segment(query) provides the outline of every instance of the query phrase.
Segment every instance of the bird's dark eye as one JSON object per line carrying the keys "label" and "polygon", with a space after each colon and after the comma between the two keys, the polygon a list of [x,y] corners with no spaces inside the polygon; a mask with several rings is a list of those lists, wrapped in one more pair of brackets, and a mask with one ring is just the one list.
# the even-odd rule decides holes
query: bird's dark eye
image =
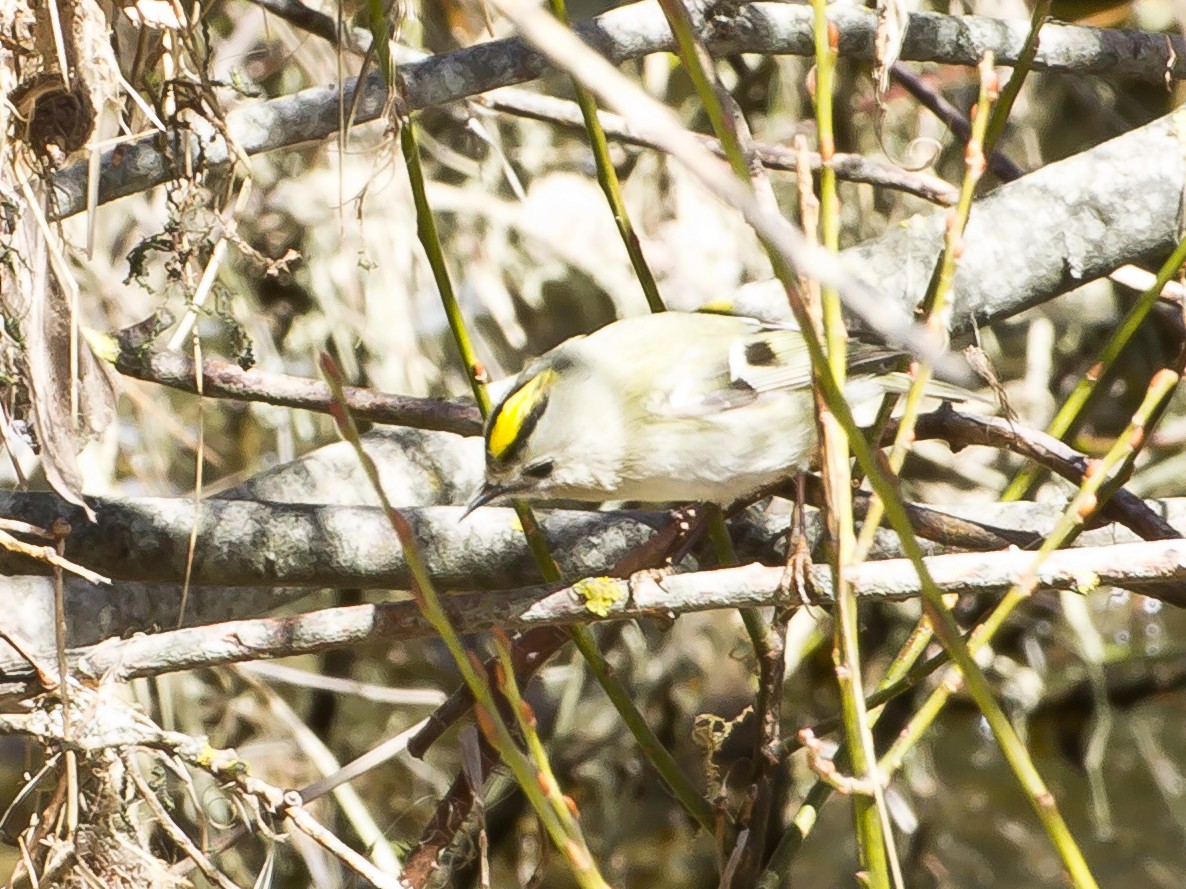
{"label": "bird's dark eye", "polygon": [[524,468],[522,474],[531,478],[544,480],[552,474],[554,466],[553,461],[549,460],[545,460],[536,463]]}

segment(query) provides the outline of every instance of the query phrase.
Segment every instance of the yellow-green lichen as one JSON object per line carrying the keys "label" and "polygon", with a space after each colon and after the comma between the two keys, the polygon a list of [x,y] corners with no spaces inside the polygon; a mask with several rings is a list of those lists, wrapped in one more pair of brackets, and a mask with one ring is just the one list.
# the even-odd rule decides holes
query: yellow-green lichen
{"label": "yellow-green lichen", "polygon": [[1085,572],[1072,577],[1072,590],[1081,595],[1085,595],[1099,588],[1100,584],[1100,577],[1094,572]]}
{"label": "yellow-green lichen", "polygon": [[573,591],[585,600],[587,610],[600,617],[606,617],[616,602],[623,598],[623,590],[620,582],[608,577],[586,578],[573,586]]}

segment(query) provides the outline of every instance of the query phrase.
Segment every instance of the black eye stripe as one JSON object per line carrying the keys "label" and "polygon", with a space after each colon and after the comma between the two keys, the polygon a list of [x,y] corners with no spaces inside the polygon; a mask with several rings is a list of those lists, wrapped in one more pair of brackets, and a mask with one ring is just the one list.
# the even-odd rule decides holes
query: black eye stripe
{"label": "black eye stripe", "polygon": [[554,464],[552,460],[546,460],[535,463],[529,466],[524,469],[522,474],[529,477],[542,480],[550,476],[554,469]]}

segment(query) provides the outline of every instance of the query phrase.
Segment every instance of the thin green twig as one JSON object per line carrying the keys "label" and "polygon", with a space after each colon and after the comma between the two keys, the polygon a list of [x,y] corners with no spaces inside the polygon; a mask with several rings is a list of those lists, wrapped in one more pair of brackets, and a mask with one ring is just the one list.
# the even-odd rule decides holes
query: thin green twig
{"label": "thin green twig", "polygon": [[473,395],[484,417],[489,413],[491,405],[485,384],[486,376],[469,336],[464,317],[452,286],[434,215],[428,200],[413,119],[409,117],[400,127],[400,142],[416,209],[418,237],[425,251],[455,343],[461,355]]}
{"label": "thin green twig", "polygon": [[1002,90],[987,129],[982,138],[984,156],[988,157],[994,152],[1004,131],[1013,106],[1028,75],[1032,69],[1039,46],[1039,36],[1041,28],[1049,17],[1052,0],[1037,0],[1032,13],[1030,30],[1007,83]]}
{"label": "thin green twig", "polygon": [[747,185],[751,185],[747,154],[736,128],[726,112],[716,76],[711,67],[711,59],[704,51],[695,33],[695,26],[688,9],[682,0],[659,0],[659,4],[667,19],[676,41],[677,54],[692,83],[703,108],[720,143],[726,158],[738,179]]}
{"label": "thin green twig", "polygon": [[[595,640],[586,626],[576,626],[570,630],[577,648],[586,658],[592,673],[622,717],[646,756],[681,803],[706,830],[712,831],[716,825],[715,813],[681,769],[671,754],[661,743],[636,708],[627,691],[612,674],[597,649]],[[484,416],[490,412],[490,401],[485,385],[485,371],[477,358],[467,331],[465,320],[451,285],[431,207],[428,202],[412,120],[407,120],[401,130],[401,139],[417,213],[417,231],[425,248],[452,331],[478,404]],[[526,504],[517,501],[515,508],[530,548],[545,581],[554,582],[560,580],[560,573],[534,514]]]}
{"label": "thin green twig", "polygon": [[[990,119],[991,106],[997,92],[997,76],[993,67],[993,56],[988,52],[980,64],[980,92],[965,153],[965,170],[957,203],[949,213],[943,253],[922,304],[928,328],[946,338],[948,327],[949,301],[959,257],[964,247],[963,235],[971,212],[976,187],[986,168],[984,140]],[[905,400],[905,407],[888,460],[893,473],[900,472],[913,439],[915,423],[920,412],[926,388],[933,378],[933,368],[924,361],[916,365],[911,386]],[[873,497],[856,549],[858,562],[863,560],[872,544],[884,511],[879,498]]]}
{"label": "thin green twig", "polygon": [[[766,834],[771,812],[772,796],[765,780],[771,769],[770,750],[779,746],[784,672],[785,614],[769,623],[758,609],[739,609],[755,655],[758,673],[755,713],[761,727],[755,742],[754,763],[757,792],[751,800],[748,838],[738,852],[735,880],[747,882],[757,875],[766,851]],[[659,0],[676,40],[678,55],[693,84],[736,178],[761,201],[778,209],[762,167],[753,154],[747,124],[739,109],[716,75],[711,58],[697,38],[691,13],[681,0]],[[722,564],[736,564],[736,559],[723,518],[717,509],[710,522],[710,535]]]}
{"label": "thin green twig", "polygon": [[[845,573],[856,553],[852,500],[850,451],[847,431],[838,425],[829,405],[818,402],[821,435],[828,524],[835,547],[832,562],[835,595],[833,656],[840,693],[842,722],[853,775],[872,789],[872,795],[857,793],[851,796],[864,884],[875,887],[902,886],[903,881],[886,809],[866,705],[860,653],[858,602]],[[834,102],[838,33],[828,20],[826,0],[812,0],[814,21],[815,75],[814,100],[821,160],[819,207],[820,234],[823,246],[834,255],[839,251],[840,215],[836,174],[830,163],[835,153]],[[821,315],[830,371],[838,387],[843,391],[847,368],[847,334],[839,293],[833,286],[820,287]]]}
{"label": "thin green twig", "polygon": [[[915,567],[923,594],[924,611],[931,623],[940,642],[949,653],[962,674],[969,692],[994,734],[1012,768],[1025,788],[1076,886],[1092,887],[1095,883],[1049,792],[992,692],[990,685],[975,663],[961,637],[957,626],[923,560],[923,551],[913,532],[894,479],[886,472],[863,437],[854,433],[849,439],[853,452],[875,491],[883,500],[890,527],[899,537],[903,551]],[[854,423],[850,409],[827,368],[823,366],[822,348],[816,338],[804,331],[804,341],[821,371],[817,376],[823,395],[843,427],[850,428]]]}
{"label": "thin green twig", "polygon": [[413,581],[411,589],[420,611],[445,644],[473,697],[475,714],[482,731],[512,772],[525,795],[582,889],[608,889],[589,851],[579,824],[562,805],[558,811],[553,799],[560,791],[550,792],[550,786],[555,784],[550,767],[541,746],[533,750],[540,758],[533,762],[520,749],[500,713],[493,693],[479,659],[465,648],[444,609],[420,554],[412,527],[403,514],[392,506],[381,483],[376,466],[363,447],[343,394],[344,379],[331,358],[324,356],[321,367],[335,399],[334,417],[342,436],[354,449],[389,521],[399,540]]}
{"label": "thin green twig", "polygon": [[[610,157],[608,140],[598,116],[598,109],[595,97],[583,84],[573,78],[574,90],[588,136],[597,171],[597,179],[609,205],[615,222],[651,312],[660,312],[666,309],[656,281],[643,252],[625,204],[618,175]],[[548,0],[553,14],[566,27],[570,26],[565,0]]]}
{"label": "thin green twig", "polygon": [[[1008,591],[990,615],[973,633],[968,643],[968,650],[974,653],[989,643],[1013,610],[1030,596],[1038,581],[1041,565],[1051,553],[1069,544],[1081,531],[1087,518],[1098,510],[1109,494],[1117,488],[1146,438],[1147,429],[1176,387],[1179,377],[1174,371],[1163,370],[1154,377],[1145,398],[1128,427],[1105,457],[1092,465],[1079,490],[1037,552],[1027,574]],[[882,767],[891,773],[900,767],[905,755],[938,714],[949,698],[953,689],[950,683],[940,683],[917,712],[882,759]],[[1030,799],[1040,815],[1054,806],[1053,799],[1043,795]],[[1091,886],[1090,874],[1071,870],[1076,885]]]}
{"label": "thin green twig", "polygon": [[[1159,270],[1153,284],[1140,295],[1119,326],[1115,329],[1102,349],[1093,370],[1081,380],[1059,409],[1047,428],[1048,433],[1063,441],[1082,424],[1084,410],[1103,385],[1109,384],[1116,361],[1144,321],[1158,300],[1165,285],[1177,275],[1186,261],[1186,239],[1183,239]],[[1028,496],[1041,476],[1041,470],[1036,467],[1027,467],[1015,477],[1001,496],[1002,501],[1018,500]]]}

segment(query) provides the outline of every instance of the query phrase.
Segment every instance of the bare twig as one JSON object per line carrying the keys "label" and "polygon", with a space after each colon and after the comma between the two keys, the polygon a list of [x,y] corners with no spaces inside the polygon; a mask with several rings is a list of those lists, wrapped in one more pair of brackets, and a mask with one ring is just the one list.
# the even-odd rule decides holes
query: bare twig
{"label": "bare twig", "polygon": [[[218,359],[205,358],[202,363],[202,395],[275,405],[329,413],[332,401],[328,388],[323,381],[254,369],[246,370],[233,363]],[[361,420],[472,435],[481,433],[481,419],[476,407],[472,404],[388,394],[356,387],[346,387],[345,394],[350,410]],[[198,392],[193,358],[178,352],[122,352],[115,362],[116,368],[125,375],[192,393]]]}

